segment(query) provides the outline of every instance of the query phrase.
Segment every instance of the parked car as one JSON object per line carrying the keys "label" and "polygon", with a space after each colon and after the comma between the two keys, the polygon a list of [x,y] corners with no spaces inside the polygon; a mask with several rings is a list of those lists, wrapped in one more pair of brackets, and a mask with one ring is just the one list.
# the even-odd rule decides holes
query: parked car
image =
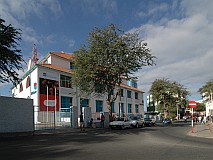
{"label": "parked car", "polygon": [[131,126],[130,120],[126,118],[116,118],[116,120],[109,123],[109,127],[112,129],[117,128],[117,129],[121,129],[130,128]]}
{"label": "parked car", "polygon": [[163,120],[163,124],[172,124],[172,119],[168,118],[167,118]]}
{"label": "parked car", "polygon": [[130,122],[131,126],[135,128],[144,127],[145,125],[144,119],[136,116],[131,116],[130,118]]}
{"label": "parked car", "polygon": [[155,126],[155,120],[151,118],[144,118],[145,126]]}
{"label": "parked car", "polygon": [[189,119],[191,117],[189,116],[183,116],[183,119]]}

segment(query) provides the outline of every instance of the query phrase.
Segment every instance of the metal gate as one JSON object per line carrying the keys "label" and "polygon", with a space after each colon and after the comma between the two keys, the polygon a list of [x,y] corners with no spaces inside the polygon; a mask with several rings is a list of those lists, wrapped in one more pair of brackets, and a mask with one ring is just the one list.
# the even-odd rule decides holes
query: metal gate
{"label": "metal gate", "polygon": [[70,108],[60,108],[60,110],[58,111],[49,111],[47,108],[47,111],[40,111],[40,107],[39,106],[35,106],[37,107],[34,107],[34,118],[35,130],[43,130],[48,129],[52,130],[60,128],[65,128],[72,127],[72,109]]}
{"label": "metal gate", "polygon": [[63,128],[66,127],[64,128],[68,127],[72,127],[72,108],[60,108],[59,117],[59,123],[58,128],[59,126]]}

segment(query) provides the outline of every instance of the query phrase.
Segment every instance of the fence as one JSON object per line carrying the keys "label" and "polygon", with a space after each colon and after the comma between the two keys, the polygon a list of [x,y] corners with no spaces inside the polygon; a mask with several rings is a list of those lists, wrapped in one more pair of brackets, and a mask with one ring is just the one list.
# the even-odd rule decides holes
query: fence
{"label": "fence", "polygon": [[51,111],[47,109],[47,111],[40,111],[40,107],[39,106],[35,106],[37,107],[34,107],[34,114],[35,130],[54,129],[59,128],[72,127],[71,122],[72,122],[71,113],[71,109],[69,108],[62,108],[58,111],[52,110],[54,111]]}
{"label": "fence", "polygon": [[[41,109],[39,106],[35,106],[37,107],[34,107],[34,114],[35,130],[44,130],[48,129],[51,130],[63,128],[73,128],[72,124],[76,124],[76,121],[78,126],[78,112],[73,112],[72,108],[60,108],[59,111],[55,111],[55,109],[51,108],[48,109],[48,107],[45,111],[41,111]],[[90,111],[89,116],[91,118],[93,118],[94,122],[98,122],[100,121],[100,117],[102,112],[98,112],[92,113]],[[105,118],[106,125],[105,125],[106,127],[109,120],[108,117],[109,117],[108,114],[107,115],[105,111],[104,113],[106,114]],[[87,126],[90,120],[88,117],[84,117],[85,119],[85,126]],[[75,122],[72,122],[72,120],[75,121]],[[114,116],[116,116],[115,114]]]}

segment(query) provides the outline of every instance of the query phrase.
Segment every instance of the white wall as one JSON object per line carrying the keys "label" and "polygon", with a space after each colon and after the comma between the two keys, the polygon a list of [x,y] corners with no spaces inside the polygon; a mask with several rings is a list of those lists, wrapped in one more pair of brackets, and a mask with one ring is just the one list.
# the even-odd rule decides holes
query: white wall
{"label": "white wall", "polygon": [[44,67],[39,67],[38,73],[38,77],[47,79],[59,81],[59,72],[57,72],[52,69],[51,69]]}
{"label": "white wall", "polygon": [[60,58],[56,56],[52,55],[51,58],[51,64],[52,64],[63,67],[63,68],[70,69],[70,64],[69,60],[68,60],[61,58]]}
{"label": "white wall", "polygon": [[30,93],[31,91],[30,99],[33,99],[34,100],[33,103],[34,106],[39,106],[38,99],[39,99],[38,94],[39,89],[38,86],[39,88],[38,73],[38,68],[37,68],[31,73],[30,74],[31,80],[31,84]]}
{"label": "white wall", "polygon": [[0,111],[1,109],[0,116],[0,133],[15,132],[33,132],[34,130],[34,113],[33,100],[29,99],[25,99],[9,97],[0,97]]}
{"label": "white wall", "polygon": [[212,115],[211,114],[212,109],[213,111],[213,102],[210,101],[206,103],[206,116]]}

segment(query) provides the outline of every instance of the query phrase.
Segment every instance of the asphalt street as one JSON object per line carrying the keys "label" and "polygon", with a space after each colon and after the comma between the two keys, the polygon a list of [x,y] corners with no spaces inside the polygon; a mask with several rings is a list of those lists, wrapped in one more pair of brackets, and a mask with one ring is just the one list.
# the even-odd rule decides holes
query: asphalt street
{"label": "asphalt street", "polygon": [[49,132],[36,133],[34,136],[24,136],[5,138],[0,139],[0,156],[6,158],[0,158],[6,160],[14,159],[29,160],[70,160],[95,160],[99,159],[104,160],[114,159],[119,160],[135,160],[139,159],[162,160],[166,159],[171,160],[199,160],[203,159],[208,160],[213,159],[212,149],[213,143],[213,139],[191,136],[188,134],[191,129],[189,124],[173,124],[175,125],[147,127],[136,129],[115,130],[105,129],[88,129],[84,132],[82,132],[78,129],[70,129],[58,131],[53,133]]}

